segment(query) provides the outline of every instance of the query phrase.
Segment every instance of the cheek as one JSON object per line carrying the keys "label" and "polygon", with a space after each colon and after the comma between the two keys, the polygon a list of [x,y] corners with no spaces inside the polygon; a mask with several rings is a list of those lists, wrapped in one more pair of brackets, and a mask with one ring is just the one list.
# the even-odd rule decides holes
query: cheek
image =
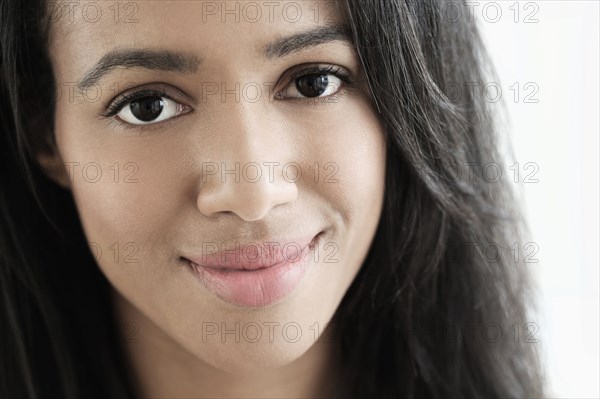
{"label": "cheek", "polygon": [[170,230],[185,195],[176,176],[181,174],[181,170],[171,161],[178,158],[169,152],[178,152],[181,148],[153,145],[151,140],[144,141],[134,136],[120,137],[109,129],[97,127],[85,120],[72,117],[74,113],[57,107],[56,122],[57,142],[70,183],[71,189],[87,240],[102,270],[117,285],[128,276],[128,271],[135,275],[139,265],[143,265],[145,276],[149,271],[164,274],[164,262],[172,251],[165,238],[165,232]]}
{"label": "cheek", "polygon": [[[327,204],[328,212],[333,215],[339,215],[328,240],[324,243],[319,258],[320,262],[311,278],[312,293],[319,292],[318,296],[314,296],[304,310],[306,319],[312,319],[322,322],[333,315],[346,292],[359,271],[367,254],[378,225],[384,201],[385,181],[386,149],[383,127],[366,101],[350,104],[332,120],[326,123],[321,122],[322,127],[313,127],[310,131],[319,132],[310,143],[310,152],[312,160],[320,163],[321,169],[317,187],[310,191],[318,193],[321,201]],[[329,165],[327,169],[323,165]]]}
{"label": "cheek", "polygon": [[331,197],[330,201],[335,204],[350,223],[359,214],[371,210],[376,212],[382,196],[385,170],[385,148],[380,132],[367,126],[353,125],[337,134],[343,137],[326,154],[322,154],[321,159],[332,159],[321,168],[322,180],[321,188]]}
{"label": "cheek", "polygon": [[326,195],[328,200],[342,215],[349,231],[377,223],[383,199],[385,176],[386,148],[382,125],[367,102],[360,101],[352,104],[328,126],[315,131],[325,132],[315,140],[313,149],[316,159],[320,162],[319,190]]}

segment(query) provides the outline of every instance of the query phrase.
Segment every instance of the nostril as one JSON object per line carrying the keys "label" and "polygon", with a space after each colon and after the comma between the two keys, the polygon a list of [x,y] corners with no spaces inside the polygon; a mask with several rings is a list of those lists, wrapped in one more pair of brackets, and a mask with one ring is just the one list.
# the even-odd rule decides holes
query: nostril
{"label": "nostril", "polygon": [[245,221],[255,221],[263,218],[272,208],[295,201],[298,197],[298,187],[294,184],[280,180],[270,182],[263,175],[263,179],[255,183],[242,180],[238,183],[233,179],[227,179],[221,183],[214,181],[202,186],[197,194],[197,208],[203,215],[210,217],[219,214],[235,214]]}

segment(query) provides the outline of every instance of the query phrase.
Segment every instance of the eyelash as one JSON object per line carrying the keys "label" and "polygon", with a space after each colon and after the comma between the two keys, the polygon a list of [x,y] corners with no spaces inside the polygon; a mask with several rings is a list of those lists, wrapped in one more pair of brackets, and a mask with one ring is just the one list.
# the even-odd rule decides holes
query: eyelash
{"label": "eyelash", "polygon": [[[325,97],[299,98],[292,98],[291,101],[303,101],[309,103],[316,103],[329,102],[333,99],[336,99],[343,94],[344,89],[352,86],[354,82],[348,73],[341,67],[333,65],[324,66],[320,65],[312,65],[291,74],[291,77],[287,78],[288,82],[284,89],[301,77],[309,75],[333,75],[340,79],[343,83],[343,85],[338,92],[332,95]],[[280,92],[279,92],[275,95],[276,99]]]}
{"label": "eyelash", "polygon": [[164,97],[170,99],[168,100],[176,101],[169,95],[164,91],[153,89],[143,89],[130,93],[126,93],[121,95],[117,97],[117,99],[110,104],[106,112],[101,115],[107,117],[112,117],[119,113],[127,104],[136,100],[141,99],[147,97]]}
{"label": "eyelash", "polygon": [[[296,98],[282,99],[297,102],[304,102],[310,105],[319,105],[330,102],[336,102],[340,97],[344,95],[346,90],[354,86],[354,81],[350,75],[343,68],[333,65],[324,66],[318,65],[313,65],[292,73],[290,77],[285,79],[289,82],[283,88],[284,90],[275,93],[275,100],[286,89],[298,79],[307,75],[333,75],[340,79],[343,83],[339,90],[334,94],[324,97]],[[165,91],[153,89],[142,89],[134,92],[122,94],[110,103],[106,111],[99,115],[105,118],[110,118],[120,125],[124,126],[127,128],[150,129],[157,125],[169,122],[174,119],[178,119],[178,117],[171,118],[162,122],[158,122],[154,124],[142,125],[132,125],[126,122],[114,118],[125,106],[131,102],[147,97],[163,97],[172,101],[179,102]]]}

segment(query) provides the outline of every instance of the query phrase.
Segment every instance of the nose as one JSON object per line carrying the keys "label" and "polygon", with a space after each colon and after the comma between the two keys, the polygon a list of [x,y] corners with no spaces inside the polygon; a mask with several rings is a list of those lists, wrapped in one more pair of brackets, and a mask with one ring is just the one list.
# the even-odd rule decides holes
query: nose
{"label": "nose", "polygon": [[229,115],[228,121],[221,125],[221,133],[219,145],[213,147],[212,159],[220,161],[202,162],[201,182],[197,197],[197,207],[204,216],[211,217],[226,213],[233,213],[245,221],[253,221],[261,219],[274,207],[295,201],[298,197],[297,176],[294,171],[285,173],[289,168],[290,151],[284,140],[276,139],[278,128],[269,122],[269,127],[259,121],[270,120],[257,115],[256,108],[251,116],[247,111],[244,115]]}
{"label": "nose", "polygon": [[[292,182],[288,182],[274,176],[265,176],[265,172],[259,173],[251,172],[252,176],[242,170],[251,168],[257,170],[259,163],[253,162],[244,163],[236,162],[230,168],[225,161],[218,165],[220,170],[215,170],[215,163],[207,163],[207,169],[215,173],[207,179],[207,183],[201,188],[197,199],[197,206],[201,213],[209,218],[221,213],[232,212],[247,222],[262,219],[271,209],[276,206],[295,201],[298,195],[297,185]],[[277,175],[277,168],[272,168],[275,173]]]}

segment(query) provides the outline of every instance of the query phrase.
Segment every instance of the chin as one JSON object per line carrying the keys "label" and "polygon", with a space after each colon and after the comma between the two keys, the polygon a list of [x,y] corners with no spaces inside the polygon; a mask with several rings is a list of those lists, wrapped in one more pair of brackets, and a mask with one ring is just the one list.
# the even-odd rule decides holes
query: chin
{"label": "chin", "polygon": [[204,347],[203,352],[197,354],[198,357],[213,367],[227,373],[245,375],[264,372],[264,370],[280,368],[286,366],[302,357],[310,348],[312,344],[303,342],[291,343],[286,343],[268,342],[262,343],[233,343],[213,344],[210,349]]}

